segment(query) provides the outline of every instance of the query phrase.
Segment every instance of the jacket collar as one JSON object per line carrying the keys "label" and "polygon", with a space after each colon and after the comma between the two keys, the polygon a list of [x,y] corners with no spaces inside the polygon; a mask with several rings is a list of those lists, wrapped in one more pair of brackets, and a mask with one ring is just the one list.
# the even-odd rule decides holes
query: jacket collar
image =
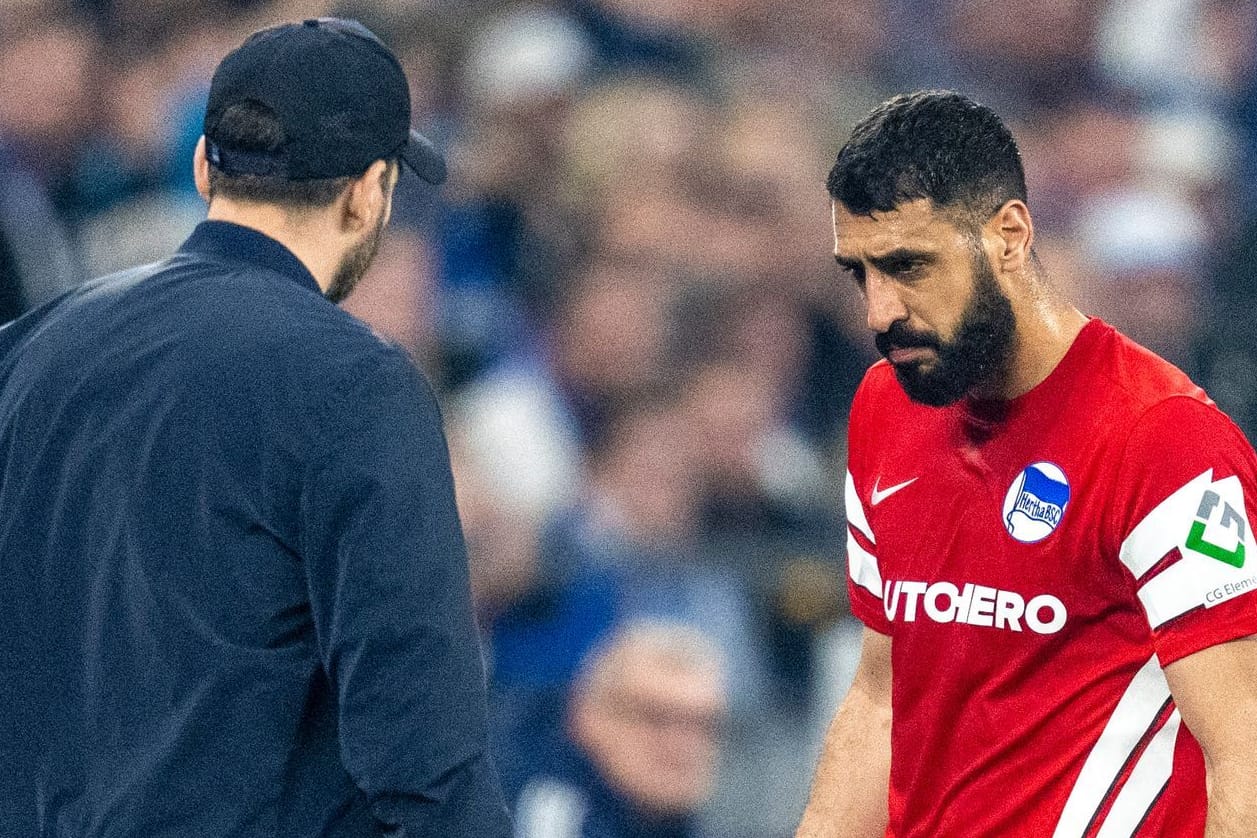
{"label": "jacket collar", "polygon": [[317,293],[322,292],[313,276],[301,261],[286,247],[274,239],[254,229],[225,221],[207,220],[199,224],[178,251],[249,264],[278,273]]}

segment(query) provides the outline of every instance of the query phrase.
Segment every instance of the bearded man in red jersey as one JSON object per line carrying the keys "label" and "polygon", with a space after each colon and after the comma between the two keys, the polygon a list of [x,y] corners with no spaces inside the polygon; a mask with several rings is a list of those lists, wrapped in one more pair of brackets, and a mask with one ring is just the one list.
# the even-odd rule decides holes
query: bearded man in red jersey
{"label": "bearded man in red jersey", "polygon": [[1062,298],[1043,275],[1032,251],[1034,232],[1017,144],[996,113],[956,93],[921,92],[891,99],[857,126],[829,175],[837,261],[864,294],[869,327],[884,358],[869,370],[852,404],[846,496],[850,604],[867,629],[855,683],[833,722],[798,838],[1091,838],[1223,838],[1254,835],[1257,813],[1257,678],[1257,562],[1248,501],[1257,491],[1257,457],[1241,432],[1185,374]]}

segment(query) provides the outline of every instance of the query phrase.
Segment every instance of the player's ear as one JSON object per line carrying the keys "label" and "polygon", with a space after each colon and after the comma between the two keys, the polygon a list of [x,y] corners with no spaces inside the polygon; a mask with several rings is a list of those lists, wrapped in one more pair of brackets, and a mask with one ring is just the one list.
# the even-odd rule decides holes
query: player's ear
{"label": "player's ear", "polygon": [[401,168],[402,164],[400,160],[396,159],[388,163],[386,170],[381,177],[386,201],[385,225],[391,220],[391,213],[397,184],[401,176]]}
{"label": "player's ear", "polygon": [[207,204],[210,200],[210,189],[209,166],[206,154],[206,141],[203,135],[199,140],[194,151],[193,166],[194,183],[197,191]]}
{"label": "player's ear", "polygon": [[388,195],[385,190],[389,164],[383,160],[377,160],[371,164],[363,174],[351,180],[346,190],[343,205],[343,222],[347,230],[357,231],[373,224],[378,215],[388,211]]}
{"label": "player's ear", "polygon": [[996,245],[995,265],[1006,273],[1017,273],[1030,261],[1034,235],[1033,224],[1029,209],[1023,201],[1013,198],[1001,206],[986,225],[988,235],[993,237]]}

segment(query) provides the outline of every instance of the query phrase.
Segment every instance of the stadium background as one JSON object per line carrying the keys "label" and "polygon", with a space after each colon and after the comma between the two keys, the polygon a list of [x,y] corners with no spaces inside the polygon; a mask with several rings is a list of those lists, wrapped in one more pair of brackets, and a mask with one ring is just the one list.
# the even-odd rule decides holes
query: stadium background
{"label": "stadium background", "polygon": [[582,653],[616,621],[637,613],[682,617],[714,635],[729,654],[733,711],[709,830],[729,838],[788,835],[801,809],[822,730],[849,675],[856,629],[845,615],[840,494],[846,405],[873,353],[854,292],[833,268],[824,175],[852,121],[895,91],[951,86],[990,104],[1008,118],[1023,148],[1041,259],[1054,280],[1083,304],[1192,373],[1252,437],[1257,428],[1257,287],[1257,3],[1240,0],[550,0],[388,0],[348,3],[181,0],[0,0],[0,305],[7,316],[47,289],[168,254],[204,214],[189,173],[209,76],[216,62],[249,32],[270,22],[333,13],[360,17],[398,51],[413,83],[415,123],[448,152],[453,176],[439,193],[404,182],[380,258],[346,307],[409,349],[442,391],[499,722],[562,693]]}

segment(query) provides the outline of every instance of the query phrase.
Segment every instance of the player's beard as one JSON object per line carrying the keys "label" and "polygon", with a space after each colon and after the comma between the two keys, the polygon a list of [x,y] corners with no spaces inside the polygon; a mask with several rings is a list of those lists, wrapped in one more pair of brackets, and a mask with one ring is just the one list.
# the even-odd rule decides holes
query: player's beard
{"label": "player's beard", "polygon": [[918,402],[937,407],[952,404],[980,386],[995,382],[1005,374],[1015,340],[1016,320],[1011,303],[1000,287],[988,260],[979,248],[975,248],[973,263],[973,290],[952,339],[944,342],[936,333],[920,333],[909,330],[902,322],[895,322],[887,331],[876,336],[877,348],[887,357],[893,348],[926,347],[934,350],[937,357],[931,365],[918,362],[893,365],[898,380],[909,397]]}
{"label": "player's beard", "polygon": [[382,213],[370,234],[346,253],[339,264],[325,295],[332,303],[340,303],[352,292],[372,263],[378,251],[384,227],[385,217]]}

